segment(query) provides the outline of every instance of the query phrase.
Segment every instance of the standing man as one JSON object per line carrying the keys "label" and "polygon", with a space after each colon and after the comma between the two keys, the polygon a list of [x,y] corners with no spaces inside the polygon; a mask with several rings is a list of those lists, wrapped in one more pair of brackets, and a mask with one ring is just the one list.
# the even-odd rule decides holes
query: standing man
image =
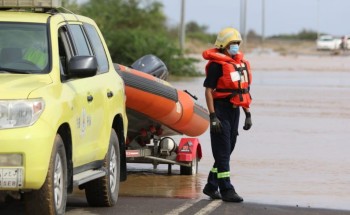
{"label": "standing man", "polygon": [[215,44],[216,48],[210,49],[203,52],[203,58],[209,61],[206,66],[206,78],[204,82],[206,102],[210,113],[210,129],[212,153],[215,161],[212,169],[209,174],[207,183],[202,192],[213,199],[221,199],[228,202],[242,202],[244,199],[237,194],[230,180],[230,156],[234,149],[237,140],[240,114],[240,106],[243,109],[246,117],[243,129],[248,130],[252,127],[251,114],[249,108],[251,101],[251,97],[249,91],[252,78],[249,62],[243,59],[243,53],[239,52],[239,47],[242,41],[240,33],[236,29],[229,27],[219,32]]}

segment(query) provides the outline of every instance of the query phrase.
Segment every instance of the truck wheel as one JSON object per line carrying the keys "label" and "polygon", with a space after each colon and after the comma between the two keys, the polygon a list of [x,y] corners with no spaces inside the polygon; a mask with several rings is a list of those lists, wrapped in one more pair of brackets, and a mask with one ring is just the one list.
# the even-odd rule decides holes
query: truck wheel
{"label": "truck wheel", "polygon": [[196,152],[196,156],[193,159],[191,163],[191,167],[181,166],[180,167],[180,174],[183,175],[194,175],[198,173],[198,159],[199,161],[198,156]]}
{"label": "truck wheel", "polygon": [[24,193],[24,197],[27,214],[54,214],[56,215],[65,214],[66,203],[67,199],[67,165],[66,154],[62,138],[59,134],[57,134],[54,141],[53,150],[51,156],[47,175],[46,179],[43,185],[39,190],[35,190],[28,193]]}
{"label": "truck wheel", "polygon": [[110,137],[109,145],[109,149],[107,153],[105,158],[103,167],[106,169],[107,173],[104,177],[99,178],[89,182],[84,185],[85,189],[85,194],[88,202],[90,206],[98,206],[103,207],[108,206],[108,207],[112,206],[116,204],[118,198],[120,177],[120,156],[119,143],[117,135],[114,129],[112,129]]}

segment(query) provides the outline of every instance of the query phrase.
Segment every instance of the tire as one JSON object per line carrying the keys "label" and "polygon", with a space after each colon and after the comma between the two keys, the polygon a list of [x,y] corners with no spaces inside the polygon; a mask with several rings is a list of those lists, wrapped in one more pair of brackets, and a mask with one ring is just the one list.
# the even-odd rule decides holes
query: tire
{"label": "tire", "polygon": [[180,175],[194,175],[198,173],[198,163],[199,157],[198,159],[198,155],[196,152],[196,155],[192,161],[191,163],[191,167],[181,166],[180,167]]}
{"label": "tire", "polygon": [[66,205],[67,197],[67,163],[66,154],[62,138],[59,134],[57,134],[54,141],[53,149],[50,160],[48,171],[45,182],[42,187],[38,190],[33,191],[28,193],[24,193],[24,198],[26,210],[26,214],[30,214],[57,215],[65,214]]}
{"label": "tire", "polygon": [[86,198],[90,206],[101,207],[108,207],[112,206],[116,204],[118,198],[120,179],[120,156],[119,143],[118,138],[116,133],[113,128],[110,137],[109,148],[105,158],[103,167],[106,169],[107,173],[104,177],[99,178],[89,182],[84,185]]}

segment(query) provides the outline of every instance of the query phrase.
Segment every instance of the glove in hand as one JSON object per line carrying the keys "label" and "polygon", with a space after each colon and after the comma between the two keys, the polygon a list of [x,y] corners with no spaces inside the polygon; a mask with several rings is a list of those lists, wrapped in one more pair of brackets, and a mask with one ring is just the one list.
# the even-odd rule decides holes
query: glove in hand
{"label": "glove in hand", "polygon": [[209,118],[210,116],[210,131],[213,133],[221,133],[222,131],[222,126],[220,121],[217,117],[215,113],[210,113]]}
{"label": "glove in hand", "polygon": [[246,114],[246,117],[245,122],[243,128],[245,130],[249,130],[252,126],[251,113],[249,112],[244,113]]}

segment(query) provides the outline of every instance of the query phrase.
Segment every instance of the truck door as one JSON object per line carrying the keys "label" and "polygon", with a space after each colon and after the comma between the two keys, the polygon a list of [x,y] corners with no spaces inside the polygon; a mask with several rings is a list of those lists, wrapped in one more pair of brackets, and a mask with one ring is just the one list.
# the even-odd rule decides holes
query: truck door
{"label": "truck door", "polygon": [[[74,167],[78,167],[96,160],[98,154],[98,144],[100,132],[104,119],[104,115],[101,103],[103,103],[103,99],[100,88],[101,83],[99,83],[95,76],[94,77],[70,79],[66,80],[66,84],[75,95],[72,99],[74,112],[73,122],[69,123],[72,125],[72,141],[73,159]],[[92,56],[93,54],[86,35],[83,30],[82,25],[78,24],[69,24],[69,26],[65,26],[61,28],[60,36],[66,56],[61,56],[62,66],[65,73],[66,71],[70,56]]]}

